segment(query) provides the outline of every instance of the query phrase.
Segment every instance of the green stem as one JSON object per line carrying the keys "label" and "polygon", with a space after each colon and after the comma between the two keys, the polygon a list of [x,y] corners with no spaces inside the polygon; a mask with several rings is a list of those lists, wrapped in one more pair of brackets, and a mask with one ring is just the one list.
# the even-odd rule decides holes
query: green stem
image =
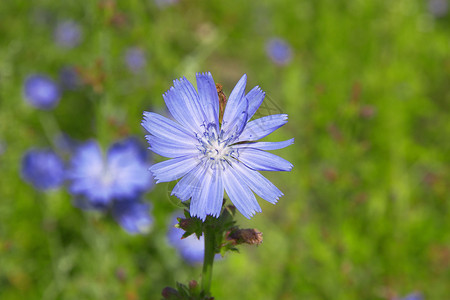
{"label": "green stem", "polygon": [[55,137],[62,134],[62,132],[56,119],[53,113],[49,112],[44,112],[40,115],[39,119],[45,135],[49,142],[49,143],[53,144],[54,148],[59,148],[55,144]]}
{"label": "green stem", "polygon": [[214,225],[207,221],[206,224],[204,234],[205,250],[203,267],[202,276],[202,289],[206,295],[210,295],[210,290],[212,278],[212,271],[215,253],[215,229]]}

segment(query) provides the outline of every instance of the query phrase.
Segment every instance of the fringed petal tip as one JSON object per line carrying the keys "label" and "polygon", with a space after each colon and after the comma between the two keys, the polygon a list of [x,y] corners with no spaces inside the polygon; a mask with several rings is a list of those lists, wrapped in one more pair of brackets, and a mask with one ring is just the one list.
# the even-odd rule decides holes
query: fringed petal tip
{"label": "fringed petal tip", "polygon": [[255,106],[257,103],[257,107],[258,109],[260,105],[264,98],[265,98],[266,92],[262,90],[263,89],[259,86],[255,86],[246,96],[247,99],[249,99],[249,101],[255,101]]}
{"label": "fringed petal tip", "polygon": [[151,167],[146,170],[148,170],[155,181],[156,183],[157,184],[161,182],[162,182],[158,177],[156,173],[152,171],[152,167]]}
{"label": "fringed petal tip", "polygon": [[197,78],[199,76],[205,76],[212,77],[212,75],[210,71],[205,71],[207,72],[197,72],[196,74]]}
{"label": "fringed petal tip", "polygon": [[146,111],[144,111],[143,114],[143,118],[140,124],[145,129],[147,130],[147,125],[148,127],[149,120],[151,113]]}
{"label": "fringed petal tip", "polygon": [[257,85],[251,90],[254,90],[254,92],[259,92],[257,93],[261,92],[264,93],[266,92],[262,91],[261,87],[258,85]]}
{"label": "fringed petal tip", "polygon": [[262,211],[260,207],[259,210],[249,211],[248,211],[244,214],[245,213],[241,211],[242,215],[246,218],[250,220],[250,219],[256,215],[256,213],[261,213]]}
{"label": "fringed petal tip", "polygon": [[[206,219],[208,215],[209,216],[216,218],[219,218],[221,211],[217,213],[205,213],[205,214],[197,212],[191,213],[191,217],[195,217],[200,219],[203,223]],[[248,214],[249,215],[244,215],[247,219],[251,219],[251,217],[252,217],[258,212],[258,213],[262,212],[261,210],[259,211],[255,211]]]}
{"label": "fringed petal tip", "polygon": [[162,94],[162,95],[164,99],[165,101],[166,99],[169,95],[171,93],[176,89],[172,86],[167,90]]}
{"label": "fringed petal tip", "polygon": [[173,82],[174,86],[175,86],[181,83],[185,80],[185,77],[184,76],[173,80]]}
{"label": "fringed petal tip", "polygon": [[201,220],[202,220],[203,223],[206,219],[207,214],[206,216],[206,214],[193,213],[192,212],[191,217],[195,217]]}

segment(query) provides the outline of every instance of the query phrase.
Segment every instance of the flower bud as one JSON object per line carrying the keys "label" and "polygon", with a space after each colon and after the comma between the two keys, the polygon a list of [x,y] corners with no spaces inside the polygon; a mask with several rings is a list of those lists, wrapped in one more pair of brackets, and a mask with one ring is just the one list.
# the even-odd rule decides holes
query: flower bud
{"label": "flower bud", "polygon": [[192,224],[193,224],[193,220],[190,218],[186,219],[182,218],[178,218],[178,222],[179,221],[177,228],[178,227],[186,231],[187,231]]}
{"label": "flower bud", "polygon": [[164,299],[176,299],[175,297],[179,296],[179,295],[178,291],[173,288],[169,287],[165,287],[162,291],[162,295]]}
{"label": "flower bud", "polygon": [[191,280],[189,283],[189,288],[191,289],[195,289],[198,285],[197,281],[195,280]]}
{"label": "flower bud", "polygon": [[261,244],[263,240],[262,234],[263,233],[255,229],[250,228],[248,229],[239,229],[231,231],[228,236],[228,239],[233,241],[237,244],[241,244],[245,243],[251,245],[257,245]]}

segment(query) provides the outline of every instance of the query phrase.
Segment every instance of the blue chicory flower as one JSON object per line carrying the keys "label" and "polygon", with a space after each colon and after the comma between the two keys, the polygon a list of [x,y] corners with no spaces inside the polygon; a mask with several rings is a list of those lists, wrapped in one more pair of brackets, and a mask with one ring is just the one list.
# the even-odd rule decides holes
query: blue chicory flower
{"label": "blue chicory flower", "polygon": [[135,73],[137,73],[143,69],[146,65],[147,62],[145,54],[140,48],[137,48],[133,47],[135,48],[130,48],[126,50],[124,58],[127,66],[129,70]]}
{"label": "blue chicory flower", "polygon": [[291,47],[284,39],[278,38],[271,38],[266,44],[266,52],[270,59],[275,63],[279,65],[285,65],[289,63],[291,61],[292,57],[292,52]]}
{"label": "blue chicory flower", "polygon": [[71,20],[67,20],[57,24],[54,33],[54,38],[56,43],[62,47],[67,48],[73,48],[77,46],[80,42],[82,38],[82,31],[80,25],[76,22]]}
{"label": "blue chicory flower", "polygon": [[113,144],[109,149],[105,159],[97,142],[91,141],[79,146],[72,158],[70,167],[66,175],[70,181],[69,190],[74,196],[84,196],[95,206],[104,206],[110,204],[113,199],[119,200],[124,199],[134,199],[152,186],[151,176],[149,176],[147,160],[145,151],[135,139],[129,139]]}
{"label": "blue chicory flower", "polygon": [[58,188],[64,182],[64,164],[61,158],[54,152],[48,149],[31,149],[25,153],[22,159],[21,170],[21,174],[23,179],[34,186],[37,190],[46,190]]}
{"label": "blue chicory flower", "polygon": [[230,95],[224,112],[222,124],[219,124],[219,98],[211,73],[196,74],[198,93],[190,82],[185,77],[174,81],[174,85],[163,96],[166,104],[175,121],[151,112],[144,112],[144,119],[141,125],[150,133],[146,137],[153,152],[171,159],[153,165],[150,170],[158,183],[181,179],[175,186],[171,193],[183,201],[191,199],[190,214],[204,220],[208,214],[217,218],[220,214],[225,190],[231,201],[244,216],[249,218],[261,210],[253,192],[271,203],[275,203],[284,194],[257,171],[291,171],[292,163],[263,150],[281,149],[292,144],[294,139],[281,142],[255,142],[287,123],[288,116],[284,114],[270,115],[249,122],[263,101],[265,94],[259,87],[253,88],[249,93],[245,94],[247,75],[242,76]]}
{"label": "blue chicory flower", "polygon": [[48,77],[44,75],[37,74],[33,74],[26,78],[24,85],[24,97],[27,102],[33,106],[40,109],[47,110],[53,109],[57,105],[59,101],[61,96],[60,91],[57,84],[53,80]]}
{"label": "blue chicory flower", "polygon": [[122,228],[130,234],[145,234],[149,232],[153,224],[153,220],[149,213],[150,205],[146,203],[133,199],[129,200],[120,200],[114,201],[112,208],[112,214],[116,221],[120,224]]}

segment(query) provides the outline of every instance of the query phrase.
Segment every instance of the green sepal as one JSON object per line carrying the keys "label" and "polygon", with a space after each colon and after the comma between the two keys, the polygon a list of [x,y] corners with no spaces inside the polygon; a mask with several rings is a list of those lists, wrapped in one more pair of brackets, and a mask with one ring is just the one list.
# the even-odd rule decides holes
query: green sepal
{"label": "green sepal", "polygon": [[176,289],[168,287],[165,288],[162,293],[163,297],[163,300],[214,300],[214,298],[208,295],[201,291],[200,286],[195,280],[191,280],[188,285],[183,284],[178,282],[176,284]]}

